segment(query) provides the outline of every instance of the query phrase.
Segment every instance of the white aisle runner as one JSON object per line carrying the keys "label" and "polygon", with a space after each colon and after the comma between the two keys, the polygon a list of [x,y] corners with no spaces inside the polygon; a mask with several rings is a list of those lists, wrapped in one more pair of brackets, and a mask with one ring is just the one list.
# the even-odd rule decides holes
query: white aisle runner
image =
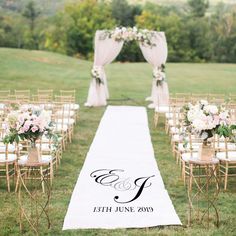
{"label": "white aisle runner", "polygon": [[73,192],[67,213],[64,221],[63,230],[70,229],[101,228],[124,228],[147,227],[162,225],[182,225],[177,215],[164,185],[156,163],[150,136],[146,111],[144,107],[118,106],[109,106],[106,111],[101,121]]}

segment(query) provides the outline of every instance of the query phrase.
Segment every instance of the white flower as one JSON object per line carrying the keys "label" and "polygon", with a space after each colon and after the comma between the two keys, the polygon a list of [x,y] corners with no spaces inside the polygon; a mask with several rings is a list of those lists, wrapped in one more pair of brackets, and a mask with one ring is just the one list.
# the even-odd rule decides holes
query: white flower
{"label": "white flower", "polygon": [[195,119],[194,119],[192,124],[195,130],[199,131],[199,132],[205,129],[206,127],[205,122],[199,118]]}
{"label": "white flower", "polygon": [[138,31],[136,27],[134,25],[133,30],[135,32],[137,32]]}
{"label": "white flower", "polygon": [[221,112],[219,115],[219,118],[222,120],[226,120],[229,116],[228,111],[223,111],[225,112]]}
{"label": "white flower", "polygon": [[124,32],[128,29],[126,27],[122,27],[121,30],[122,31]]}
{"label": "white flower", "polygon": [[218,113],[219,110],[218,110],[217,106],[213,105],[206,105],[204,108],[205,111],[214,115]]}
{"label": "white flower", "polygon": [[159,68],[155,68],[153,71],[153,75],[154,79],[159,80],[161,81],[165,79],[165,73],[160,70]]}

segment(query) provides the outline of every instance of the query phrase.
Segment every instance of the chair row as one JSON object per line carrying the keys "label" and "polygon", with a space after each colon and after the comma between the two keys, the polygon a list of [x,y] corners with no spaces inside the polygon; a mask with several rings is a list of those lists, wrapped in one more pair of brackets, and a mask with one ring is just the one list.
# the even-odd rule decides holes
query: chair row
{"label": "chair row", "polygon": [[71,97],[75,103],[76,95],[76,91],[74,90],[60,90],[59,93],[56,93],[52,90],[51,89],[47,90],[38,89],[35,93],[33,93],[29,90],[13,90],[15,91],[7,90],[0,90],[0,102],[3,103],[7,101],[18,101],[21,103],[28,103],[29,101],[33,101],[50,102],[54,100],[55,100],[56,96],[60,96]]}
{"label": "chair row", "polygon": [[[56,101],[49,103],[35,102],[23,103],[17,107],[13,106],[9,106],[9,104],[5,103],[1,110],[0,117],[0,126],[2,127],[0,131],[0,138],[3,139],[6,133],[4,126],[4,121],[8,114],[13,110],[18,110],[22,111],[27,110],[33,107],[39,107],[47,113],[54,125],[54,132],[58,134],[59,137],[57,142],[44,136],[39,140],[37,141],[37,145],[44,164],[37,169],[41,174],[49,175],[51,182],[55,171],[58,168],[63,152],[66,148],[69,142],[71,142],[74,134],[74,127],[78,119],[79,109],[79,104],[74,103],[72,96],[68,95],[66,96],[62,96]],[[29,149],[29,142],[22,141],[18,144],[13,144],[5,145],[0,140],[0,172],[4,173],[3,178],[6,178],[7,188],[10,192],[10,182],[11,176],[13,180],[17,179],[16,184],[16,191],[19,181],[19,175],[22,175],[26,179],[33,178],[31,174],[35,168],[30,169],[26,168],[18,168],[19,166],[24,167],[24,163],[27,162],[27,158]],[[42,182],[42,187],[44,192],[44,186]]]}
{"label": "chair row", "polygon": [[[184,98],[171,98],[170,103],[168,107],[163,107],[161,111],[159,106],[156,110],[155,108],[154,119],[154,124],[156,128],[158,120],[159,114],[164,112],[165,120],[165,127],[166,133],[170,136],[170,140],[172,148],[173,154],[176,160],[176,163],[180,163],[182,176],[185,184],[186,177],[190,176],[189,175],[189,158],[198,158],[200,148],[202,145],[203,141],[193,134],[189,134],[184,124],[185,120],[184,121],[183,107],[186,103]],[[219,159],[220,172],[219,172],[224,179],[224,189],[227,190],[228,176],[236,176],[234,172],[236,169],[236,145],[226,138],[220,138],[215,135],[211,141],[214,152],[214,156]],[[232,103],[225,104],[230,112],[231,124],[236,124],[236,104]],[[229,172],[230,169],[234,169],[233,174]]]}

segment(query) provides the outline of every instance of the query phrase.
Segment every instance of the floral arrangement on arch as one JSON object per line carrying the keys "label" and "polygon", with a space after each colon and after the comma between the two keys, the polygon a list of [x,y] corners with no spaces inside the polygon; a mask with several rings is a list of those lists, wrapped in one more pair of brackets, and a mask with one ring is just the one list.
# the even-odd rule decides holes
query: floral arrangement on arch
{"label": "floral arrangement on arch", "polygon": [[221,136],[228,137],[235,139],[233,134],[233,130],[236,129],[236,126],[231,124],[229,111],[222,106],[218,106],[211,104],[204,100],[200,100],[194,104],[189,103],[189,104],[183,107],[184,111],[184,123],[187,128],[190,132],[198,135],[206,141],[209,138],[213,137],[214,134],[217,134]]}
{"label": "floral arrangement on arch", "polygon": [[155,67],[153,70],[153,77],[156,82],[156,84],[157,86],[162,85],[163,81],[164,82],[166,77],[165,76],[165,65],[163,64],[159,67]]}
{"label": "floral arrangement on arch", "polygon": [[21,108],[17,111],[11,111],[6,118],[4,123],[4,127],[6,131],[6,134],[3,139],[3,143],[10,143],[17,142],[17,143],[21,140],[28,140],[32,142],[30,143],[35,143],[37,139],[39,139],[42,135],[46,135],[46,136],[51,138],[57,139],[57,135],[53,131],[53,124],[51,121],[50,115],[47,111],[43,110],[39,107],[35,106],[32,106],[27,108]]}
{"label": "floral arrangement on arch", "polygon": [[156,45],[152,42],[153,37],[155,37],[155,33],[156,32],[145,29],[139,29],[135,27],[131,28],[132,27],[117,27],[113,30],[107,30],[100,36],[100,40],[103,40],[107,38],[111,38],[118,42],[125,41],[123,42],[127,42],[135,40],[139,42],[144,46],[148,46],[152,47]]}
{"label": "floral arrangement on arch", "polygon": [[102,72],[101,67],[95,66],[94,66],[91,71],[92,79],[93,77],[98,85],[103,84],[104,84],[102,77]]}

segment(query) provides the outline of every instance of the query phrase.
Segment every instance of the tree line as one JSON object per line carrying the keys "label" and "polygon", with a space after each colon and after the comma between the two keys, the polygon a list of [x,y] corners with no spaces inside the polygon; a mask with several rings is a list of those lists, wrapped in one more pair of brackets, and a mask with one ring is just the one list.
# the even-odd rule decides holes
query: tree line
{"label": "tree line", "polygon": [[[113,0],[109,1],[101,0],[80,0],[67,4],[61,9],[52,14],[46,14],[41,9],[37,1],[30,0],[19,10],[12,11],[4,8],[0,9],[0,47],[24,48],[28,49],[45,50],[62,53],[80,58],[93,60],[93,41],[96,30],[101,29],[111,29],[117,26],[126,26],[144,28],[151,30],[164,31],[166,35],[168,46],[168,61],[175,62],[219,62],[236,63],[236,4],[228,5],[221,3],[208,12],[209,4],[208,0],[188,0],[185,7],[172,6],[166,5],[166,6],[149,3],[142,5],[134,4],[130,4],[125,0]],[[124,46],[120,54],[117,59],[121,61],[143,61],[144,59],[138,46],[134,41]]]}

